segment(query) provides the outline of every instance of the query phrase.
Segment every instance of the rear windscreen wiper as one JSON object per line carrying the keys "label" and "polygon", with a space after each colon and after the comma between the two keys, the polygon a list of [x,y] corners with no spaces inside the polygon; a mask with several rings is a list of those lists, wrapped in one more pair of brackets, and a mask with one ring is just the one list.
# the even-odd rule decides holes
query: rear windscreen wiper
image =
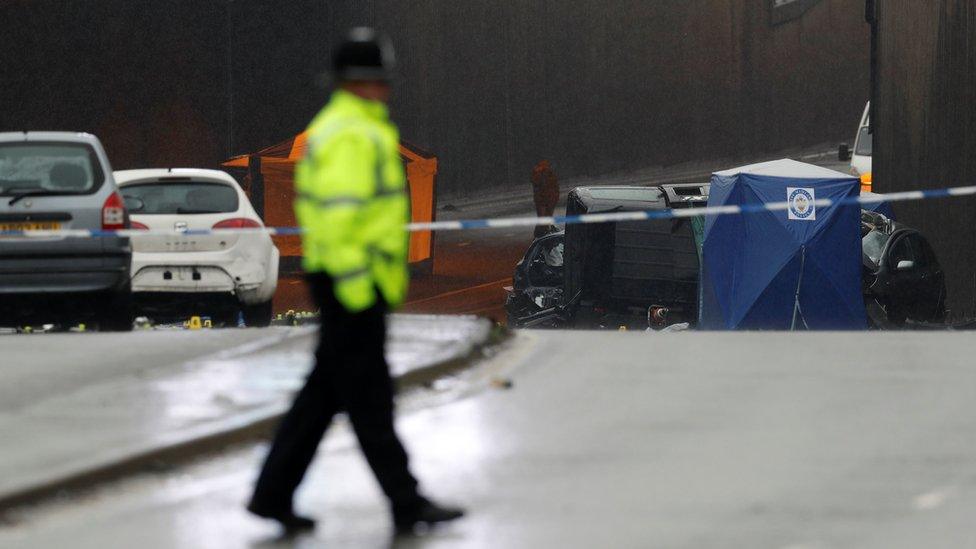
{"label": "rear windscreen wiper", "polygon": [[218,211],[200,209],[186,208],[178,207],[176,212],[179,214],[211,214],[222,213]]}
{"label": "rear windscreen wiper", "polygon": [[16,194],[8,203],[8,205],[13,205],[22,199],[29,197],[44,196],[50,196],[68,194],[68,193],[53,191],[44,190],[42,191],[33,191],[21,193]]}

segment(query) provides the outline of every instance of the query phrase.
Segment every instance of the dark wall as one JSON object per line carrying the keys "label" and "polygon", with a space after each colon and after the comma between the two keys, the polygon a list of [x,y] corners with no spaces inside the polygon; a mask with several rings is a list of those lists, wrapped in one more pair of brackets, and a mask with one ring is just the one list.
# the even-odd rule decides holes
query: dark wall
{"label": "dark wall", "polygon": [[300,131],[324,100],[325,92],[316,86],[316,77],[325,67],[332,34],[330,9],[326,2],[298,1],[293,2],[206,0],[14,0],[0,6],[4,30],[0,35],[0,130],[53,129],[91,131],[102,139],[116,168],[215,165],[229,156],[253,151]]}
{"label": "dark wall", "polygon": [[[882,192],[927,189],[976,184],[976,10],[976,0],[887,0],[877,3],[878,77],[875,102],[874,173],[875,188]],[[955,318],[976,316],[976,199],[955,199],[896,204],[896,213],[900,220],[919,228],[929,237],[947,273],[950,308]]]}
{"label": "dark wall", "polygon": [[801,4],[807,11],[798,19],[774,26],[768,3],[755,0],[692,0],[680,2],[617,0],[462,2],[372,0],[368,3],[377,17],[363,20],[393,30],[403,51],[405,93],[398,109],[405,135],[442,155],[442,181],[470,190],[526,180],[529,168],[542,158],[552,159],[560,175],[599,174],[625,169],[713,158],[746,157],[850,136],[868,93],[868,28],[863,19],[863,0],[826,0]]}
{"label": "dark wall", "polygon": [[301,130],[326,97],[315,85],[338,31],[356,24],[374,24],[392,33],[402,60],[394,110],[405,138],[441,156],[441,193],[468,194],[507,184],[526,184],[529,170],[541,157],[551,159],[562,177],[718,158],[740,158],[848,137],[868,92],[868,32],[863,20],[863,0],[797,0],[787,12],[771,12],[772,0],[689,0],[671,3],[642,0],[511,0],[504,2],[424,0],[249,1],[13,0],[0,7],[0,19],[8,23],[0,40],[0,129],[66,128],[93,131],[103,138],[117,167],[184,165],[206,165],[280,141]]}
{"label": "dark wall", "polygon": [[121,166],[210,163],[224,152],[222,139],[229,122],[224,118],[225,70],[220,70],[227,53],[220,26],[222,8],[212,3],[171,2],[77,1],[59,2],[13,1],[0,8],[0,20],[5,21],[2,39],[2,78],[0,126],[5,130],[38,129],[84,130],[94,132],[105,141],[114,163]]}

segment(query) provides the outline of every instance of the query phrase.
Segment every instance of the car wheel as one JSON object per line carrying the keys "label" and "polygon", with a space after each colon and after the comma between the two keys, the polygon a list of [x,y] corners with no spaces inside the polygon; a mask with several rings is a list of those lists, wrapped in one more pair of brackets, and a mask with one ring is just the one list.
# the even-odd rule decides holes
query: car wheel
{"label": "car wheel", "polygon": [[273,303],[270,299],[269,301],[251,305],[242,305],[242,311],[246,325],[250,327],[268,327],[271,323],[273,312]]}
{"label": "car wheel", "polygon": [[107,300],[108,305],[102,310],[97,319],[97,323],[100,331],[121,332],[133,331],[134,317],[135,317],[131,294],[126,291],[125,293],[112,296]]}

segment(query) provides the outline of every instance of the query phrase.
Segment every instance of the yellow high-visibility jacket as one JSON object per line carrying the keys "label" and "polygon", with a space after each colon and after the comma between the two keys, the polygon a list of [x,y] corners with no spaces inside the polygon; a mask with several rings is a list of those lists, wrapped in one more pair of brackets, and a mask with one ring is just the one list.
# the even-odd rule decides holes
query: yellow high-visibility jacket
{"label": "yellow high-visibility jacket", "polygon": [[399,134],[384,104],[364,99],[340,89],[309,126],[307,155],[297,164],[295,174],[296,198],[295,205],[296,219],[303,230],[303,267],[307,273],[325,272],[334,280],[336,298],[348,311],[355,312],[364,310],[375,304],[377,287],[387,303],[394,307],[403,303],[408,285],[408,234],[405,226],[409,220],[409,202],[406,193],[406,178],[398,150]]}

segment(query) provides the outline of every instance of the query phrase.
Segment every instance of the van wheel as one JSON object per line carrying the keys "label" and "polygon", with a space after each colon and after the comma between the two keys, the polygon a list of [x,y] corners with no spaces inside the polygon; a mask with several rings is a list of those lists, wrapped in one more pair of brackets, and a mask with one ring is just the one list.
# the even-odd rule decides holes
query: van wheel
{"label": "van wheel", "polygon": [[112,296],[107,300],[108,306],[104,308],[97,318],[98,327],[100,331],[117,332],[128,332],[133,330],[134,316],[135,318],[131,296],[127,291],[122,295],[118,295]]}
{"label": "van wheel", "polygon": [[248,327],[268,327],[271,323],[273,312],[273,303],[271,299],[270,301],[249,305],[243,305],[242,310],[245,322]]}

